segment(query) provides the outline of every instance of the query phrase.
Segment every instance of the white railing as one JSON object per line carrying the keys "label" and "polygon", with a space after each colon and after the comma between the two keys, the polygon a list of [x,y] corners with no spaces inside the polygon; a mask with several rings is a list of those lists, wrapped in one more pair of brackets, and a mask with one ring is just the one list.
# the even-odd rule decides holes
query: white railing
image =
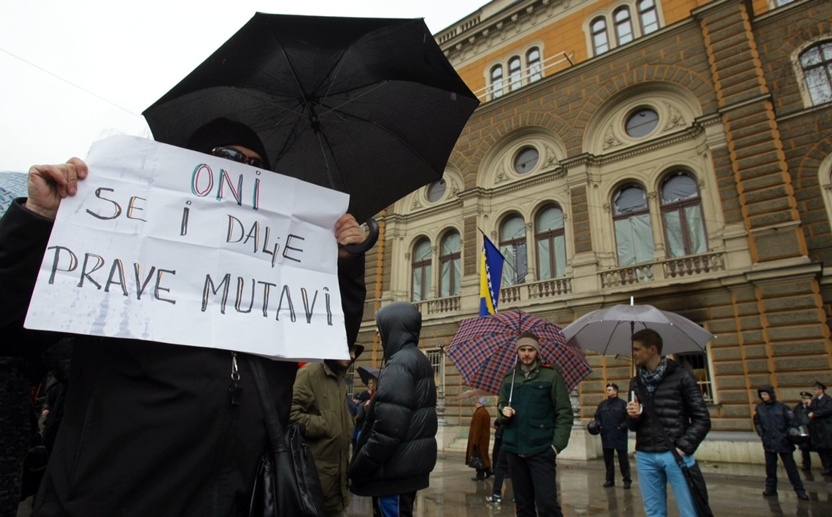
{"label": "white railing", "polygon": [[648,283],[664,280],[701,275],[725,270],[725,253],[721,252],[710,253],[674,258],[604,271],[599,273],[601,288],[609,288]]}
{"label": "white railing", "polygon": [[413,302],[419,311],[424,315],[429,315],[460,311],[460,304],[461,296],[449,297]]}
{"label": "white railing", "polygon": [[[491,84],[479,89],[474,92],[478,99],[484,102],[498,98],[505,94],[528,85],[538,81],[544,77],[545,72],[564,63],[568,62],[570,66],[575,64],[572,60],[573,53],[561,52],[545,59],[540,63],[533,66],[522,69],[519,77],[513,76],[505,76],[500,82],[500,84]],[[511,85],[520,81],[520,86],[512,91]],[[539,78],[532,81],[531,76],[539,75]],[[500,93],[495,97],[494,93],[500,89]]]}

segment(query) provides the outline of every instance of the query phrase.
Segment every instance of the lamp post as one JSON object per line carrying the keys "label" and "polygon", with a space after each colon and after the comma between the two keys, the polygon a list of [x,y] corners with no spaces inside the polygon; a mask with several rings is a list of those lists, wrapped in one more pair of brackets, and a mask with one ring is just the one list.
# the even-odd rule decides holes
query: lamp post
{"label": "lamp post", "polygon": [[445,419],[445,378],[444,374],[445,362],[445,351],[446,345],[439,345],[440,358],[438,376],[439,374],[439,382],[437,388],[437,403],[436,407],[437,417],[437,422],[440,427],[448,425]]}

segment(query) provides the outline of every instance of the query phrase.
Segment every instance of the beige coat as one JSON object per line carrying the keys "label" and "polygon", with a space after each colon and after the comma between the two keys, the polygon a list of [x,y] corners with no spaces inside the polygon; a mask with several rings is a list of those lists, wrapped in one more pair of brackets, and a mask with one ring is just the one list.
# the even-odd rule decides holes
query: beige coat
{"label": "beige coat", "polygon": [[325,498],[325,508],[327,513],[336,513],[346,508],[349,502],[348,477],[347,473],[354,423],[347,405],[347,392],[343,374],[337,375],[324,363],[310,363],[299,369],[294,386],[290,419],[299,424],[312,453],[318,470]]}

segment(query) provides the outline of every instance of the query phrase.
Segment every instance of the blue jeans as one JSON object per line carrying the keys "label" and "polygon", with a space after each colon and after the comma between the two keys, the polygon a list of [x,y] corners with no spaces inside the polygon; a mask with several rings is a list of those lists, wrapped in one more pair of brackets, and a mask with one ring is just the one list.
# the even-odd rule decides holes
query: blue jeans
{"label": "blue jeans", "polygon": [[[693,517],[697,515],[690,492],[683,474],[676,461],[672,452],[653,453],[637,451],[636,456],[637,461],[639,485],[642,496],[644,508],[647,517],[667,517],[667,492],[666,488],[668,481],[672,489],[680,517]],[[684,464],[689,467],[696,463],[693,456],[683,456]]]}

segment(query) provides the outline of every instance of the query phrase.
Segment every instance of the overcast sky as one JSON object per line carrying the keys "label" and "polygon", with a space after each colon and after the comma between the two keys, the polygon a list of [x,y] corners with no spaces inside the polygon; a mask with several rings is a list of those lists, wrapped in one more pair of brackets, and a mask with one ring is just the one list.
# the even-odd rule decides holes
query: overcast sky
{"label": "overcast sky", "polygon": [[116,132],[151,137],[141,113],[206,58],[256,12],[315,15],[424,18],[432,34],[442,30],[485,4],[488,0],[271,0],[143,0],[132,2],[105,0],[0,0],[0,171],[25,171],[34,163],[60,163],[72,156],[84,157],[92,142]]}

